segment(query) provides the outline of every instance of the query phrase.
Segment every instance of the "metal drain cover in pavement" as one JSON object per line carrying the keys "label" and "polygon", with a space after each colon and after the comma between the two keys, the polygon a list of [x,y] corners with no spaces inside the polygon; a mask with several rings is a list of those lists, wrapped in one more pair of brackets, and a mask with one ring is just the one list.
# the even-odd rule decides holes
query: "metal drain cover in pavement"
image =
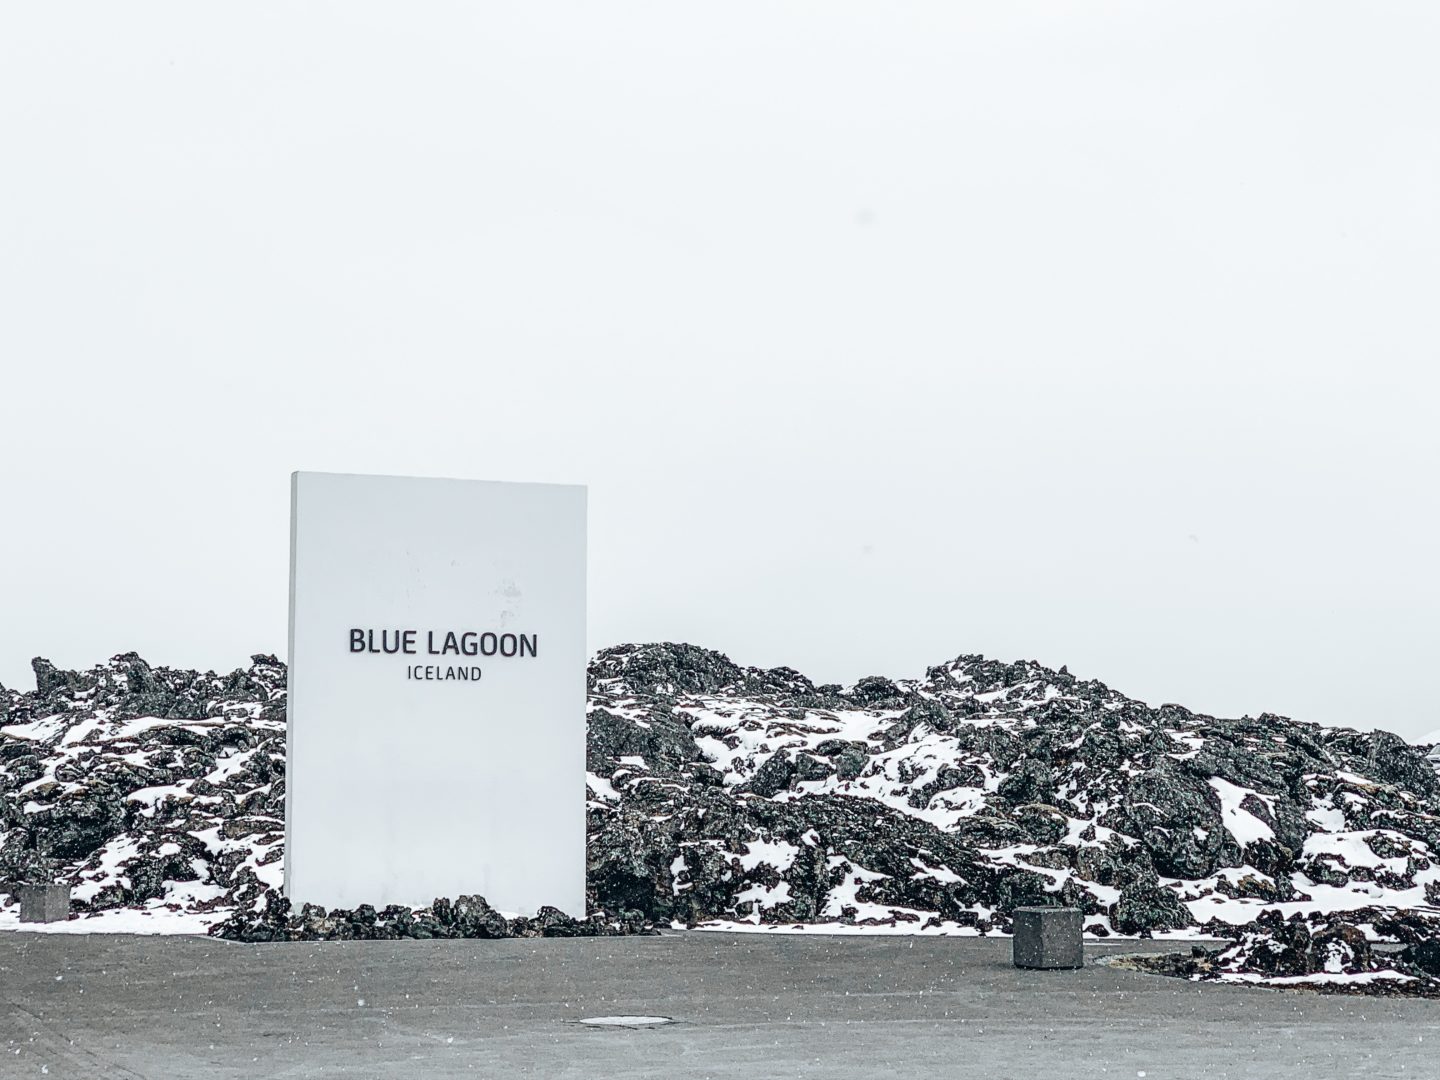
{"label": "metal drain cover in pavement", "polygon": [[673,1018],[661,1016],[631,1015],[618,1015],[583,1018],[578,1023],[591,1026],[632,1028],[662,1026],[673,1022]]}

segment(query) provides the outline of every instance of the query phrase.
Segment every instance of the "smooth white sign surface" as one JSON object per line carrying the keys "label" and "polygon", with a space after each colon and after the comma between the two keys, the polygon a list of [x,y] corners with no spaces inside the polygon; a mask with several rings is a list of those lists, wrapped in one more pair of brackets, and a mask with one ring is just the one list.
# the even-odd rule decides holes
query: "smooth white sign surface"
{"label": "smooth white sign surface", "polygon": [[299,472],[292,476],[292,513],[285,887],[292,902],[351,908],[364,903],[425,905],[435,898],[479,893],[501,911],[531,914],[547,903],[578,917],[585,912],[585,491],[584,487]]}

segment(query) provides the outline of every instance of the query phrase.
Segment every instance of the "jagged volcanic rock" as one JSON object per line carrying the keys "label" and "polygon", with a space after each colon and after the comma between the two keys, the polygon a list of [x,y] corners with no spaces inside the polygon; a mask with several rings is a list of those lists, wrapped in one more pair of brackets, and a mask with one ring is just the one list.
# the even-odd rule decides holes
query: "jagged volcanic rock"
{"label": "jagged volcanic rock", "polygon": [[37,690],[28,694],[0,691],[0,882],[61,881],[72,885],[75,907],[84,913],[124,908],[171,916],[176,928],[202,930],[235,909],[257,907],[282,882],[286,667],[272,656],[255,655],[249,668],[223,676],[153,667],[131,652],[87,672],[62,672],[40,658],[34,661]]}
{"label": "jagged volcanic rock", "polygon": [[[602,925],[827,922],[869,931],[1004,932],[1016,904],[1057,901],[1081,906],[1093,935],[1235,933],[1262,915],[1426,908],[1440,901],[1440,781],[1423,751],[1390,734],[1324,728],[1275,716],[1217,720],[1171,704],[1154,708],[1066,671],[964,655],[911,682],[870,677],[849,688],[814,684],[794,670],[741,668],[720,653],[664,643],[604,649],[590,665],[588,754],[590,902]],[[35,692],[0,691],[0,880],[53,877],[72,883],[82,912],[147,912],[167,926],[201,930],[227,919],[236,936],[363,935],[357,927],[434,934],[444,923],[437,912],[283,913],[268,899],[280,880],[283,828],[284,667],[271,656],[227,676],[153,668],[129,653],[88,672],[65,672],[37,660]]]}
{"label": "jagged volcanic rock", "polygon": [[1091,934],[1229,930],[1266,910],[1333,912],[1378,904],[1408,909],[1440,901],[1440,782],[1422,752],[1389,733],[1328,729],[1271,715],[1225,721],[1172,705],[1152,708],[1104,686],[1028,662],[1003,663],[965,655],[910,683],[868,678],[849,689],[814,685],[791,669],[741,669],[722,656],[687,646],[651,645],[610,648],[597,656],[590,669],[590,874],[596,901],[687,923],[723,918],[774,923],[825,921],[1008,929],[1008,913],[1016,904],[1060,901],[1082,907]]}
{"label": "jagged volcanic rock", "polygon": [[394,904],[379,911],[367,904],[353,910],[340,909],[330,910],[306,903],[298,912],[277,892],[269,892],[260,911],[242,908],[210,931],[216,936],[247,942],[313,940],[350,940],[460,938],[585,937],[656,933],[638,911],[616,919],[600,912],[582,920],[571,917],[553,907],[542,907],[533,918],[506,916],[492,908],[482,897],[462,895],[453,901],[443,897],[422,910]]}
{"label": "jagged volcanic rock", "polygon": [[[1440,998],[1440,918],[1411,912],[1401,913],[1372,909],[1342,914],[1293,914],[1287,919],[1274,909],[1263,913],[1228,945],[1217,950],[1194,945],[1189,955],[1125,957],[1126,966],[1194,980],[1302,989],[1331,993]],[[1376,942],[1403,944],[1403,948],[1376,947]]]}

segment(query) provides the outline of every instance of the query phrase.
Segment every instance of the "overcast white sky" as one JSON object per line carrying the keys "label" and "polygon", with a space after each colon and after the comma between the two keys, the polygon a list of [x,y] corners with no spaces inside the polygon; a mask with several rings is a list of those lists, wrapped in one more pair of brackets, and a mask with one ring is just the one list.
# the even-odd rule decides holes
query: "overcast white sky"
{"label": "overcast white sky", "polygon": [[74,667],[134,648],[156,663],[231,669],[253,652],[285,650],[289,474],[294,468],[589,483],[591,648],[627,640],[688,639],[758,665],[790,664],[821,680],[912,675],[963,651],[1063,665],[1150,701],[1391,729],[1413,737],[1437,727],[1437,358],[1440,323],[1440,10],[1432,3],[592,3],[378,4],[8,4],[0,21],[0,682],[28,689],[32,654]]}

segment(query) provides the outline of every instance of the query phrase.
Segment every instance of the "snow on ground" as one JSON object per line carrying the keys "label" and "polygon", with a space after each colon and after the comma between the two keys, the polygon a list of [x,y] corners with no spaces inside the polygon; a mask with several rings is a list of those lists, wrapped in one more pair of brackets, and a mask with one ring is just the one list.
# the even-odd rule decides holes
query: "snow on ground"
{"label": "snow on ground", "polygon": [[191,913],[175,906],[176,900],[183,905],[185,898],[184,893],[176,893],[170,902],[150,901],[136,907],[111,909],[52,923],[20,923],[18,904],[0,907],[0,930],[50,934],[206,935],[211,928],[230,914],[229,910],[206,914]]}

